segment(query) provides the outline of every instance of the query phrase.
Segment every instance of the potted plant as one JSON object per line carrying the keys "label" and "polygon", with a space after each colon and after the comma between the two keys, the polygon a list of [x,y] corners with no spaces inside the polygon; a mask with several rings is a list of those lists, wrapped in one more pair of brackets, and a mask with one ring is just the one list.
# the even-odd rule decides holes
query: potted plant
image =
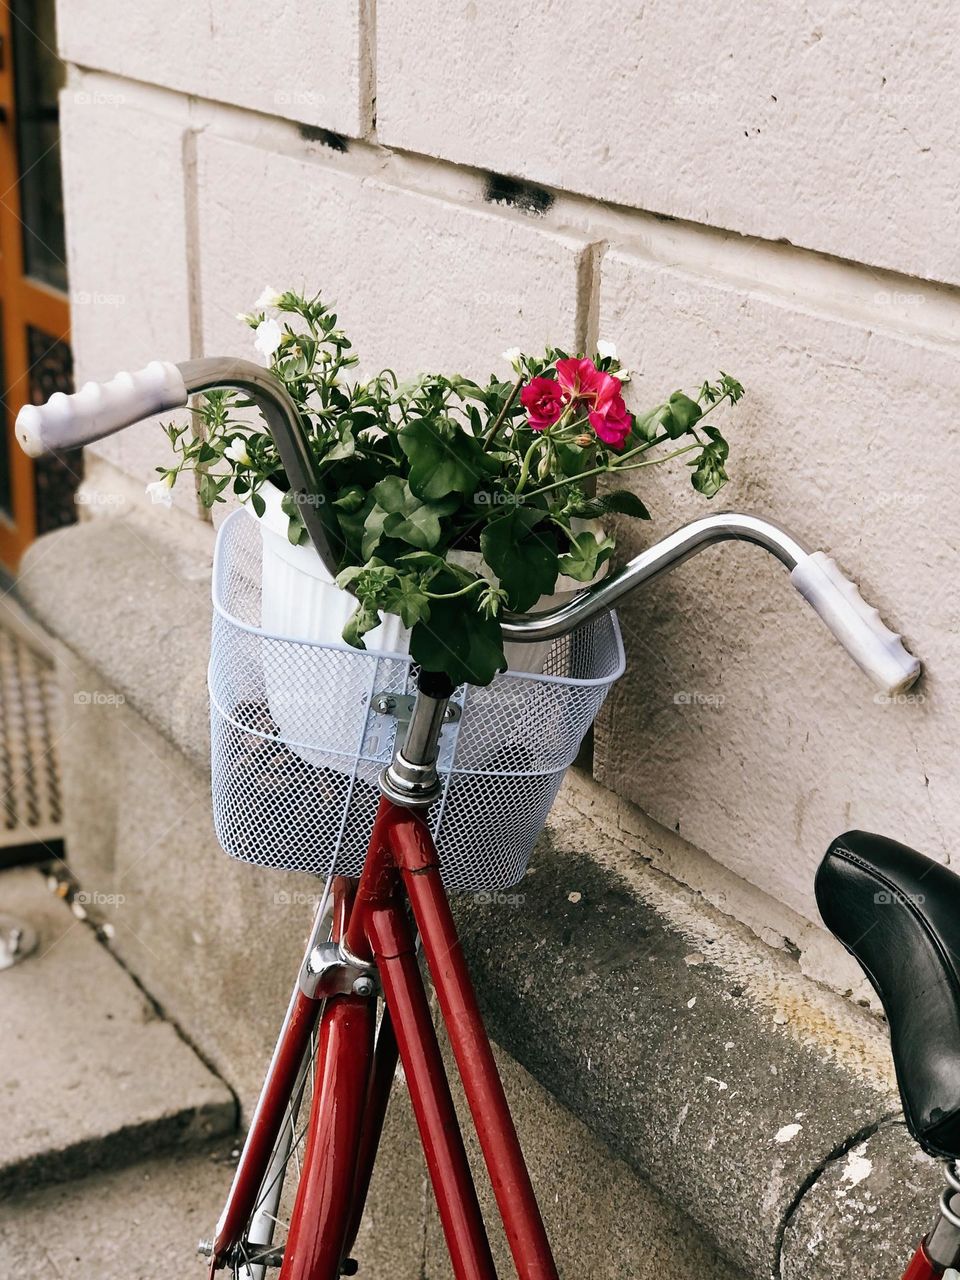
{"label": "potted plant", "polygon": [[296,402],[317,474],[317,501],[341,563],[334,582],[314,552],[270,435],[243,414],[250,405],[237,392],[210,392],[195,409],[197,423],[165,426],[176,460],[148,487],[156,501],[170,501],[170,490],[184,471],[197,473],[199,500],[209,508],[234,493],[260,518],[264,541],[263,626],[277,634],[304,639],[407,652],[427,669],[446,673],[455,684],[487,685],[503,668],[538,670],[544,655],[539,646],[503,646],[498,616],[505,609],[520,612],[546,608],[602,575],[617,544],[598,522],[608,512],[649,519],[644,503],[627,487],[593,488],[598,482],[684,457],[695,489],[709,499],[725,484],[728,445],[710,417],[723,402],[737,403],[744,389],[726,373],[691,394],[678,390],[639,416],[626,409],[622,392],[628,377],[612,344],[600,342],[592,359],[550,348],[539,356],[506,351],[513,376],[479,383],[459,375],[424,374],[404,382],[388,369],[365,381],[349,379],[358,360],[332,309],[319,297],[266,290],[244,321],[255,331],[255,347]]}

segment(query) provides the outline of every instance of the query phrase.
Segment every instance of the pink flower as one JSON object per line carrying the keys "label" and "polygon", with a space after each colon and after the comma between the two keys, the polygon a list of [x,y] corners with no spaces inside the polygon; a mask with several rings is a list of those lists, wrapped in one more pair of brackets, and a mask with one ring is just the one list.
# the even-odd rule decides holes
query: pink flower
{"label": "pink flower", "polygon": [[598,437],[616,450],[621,450],[631,429],[632,423],[631,416],[627,410],[621,393],[622,387],[620,380],[610,374],[600,373],[599,377],[600,381],[593,408],[588,414],[588,418]]}
{"label": "pink flower", "polygon": [[543,377],[535,377],[521,391],[521,402],[527,411],[528,417],[528,424],[533,430],[542,431],[554,424],[561,417],[567,397],[556,381]]}
{"label": "pink flower", "polygon": [[631,417],[627,410],[621,392],[623,383],[613,375],[599,371],[591,360],[570,358],[557,362],[558,381],[574,401],[581,401],[588,405],[588,418],[598,438],[616,450],[622,449],[631,429]]}
{"label": "pink flower", "polygon": [[599,438],[616,450],[622,450],[632,427],[632,418],[627,410],[622,396],[618,393],[611,397],[603,411],[595,410],[588,413],[589,420]]}
{"label": "pink flower", "polygon": [[590,359],[569,358],[557,361],[556,365],[559,384],[569,395],[572,400],[595,396],[599,386],[599,380],[609,375],[601,374]]}

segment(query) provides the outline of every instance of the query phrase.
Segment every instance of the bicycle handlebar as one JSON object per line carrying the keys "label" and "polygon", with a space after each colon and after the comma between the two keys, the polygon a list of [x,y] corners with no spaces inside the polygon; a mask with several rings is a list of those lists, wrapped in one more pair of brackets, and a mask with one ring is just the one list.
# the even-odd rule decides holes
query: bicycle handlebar
{"label": "bicycle handlebar", "polygon": [[722,541],[737,540],[757,544],[776,556],[791,572],[791,581],[855,662],[882,690],[891,695],[907,690],[920,675],[920,663],[905,647],[900,636],[885,626],[878,612],[863,599],[856,583],[846,577],[833,560],[821,552],[808,553],[796,539],[771,521],[736,512],[703,517],[678,529],[630,561],[620,572],[602,581],[576,599],[546,614],[505,615],[502,625],[504,641],[515,643],[546,641],[562,636],[593,616],[612,608],[631,592],[709,546]]}
{"label": "bicycle handlebar", "polygon": [[[796,539],[773,523],[750,515],[724,513],[702,518],[680,528],[633,559],[624,568],[565,605],[545,614],[504,615],[502,626],[504,641],[527,643],[559,638],[590,618],[613,607],[630,592],[713,543],[730,539],[752,542],[771,552],[791,571],[791,581],[862,670],[891,696],[910,687],[920,675],[920,662],[906,650],[900,636],[886,627],[877,611],[864,601],[857,587],[824,552],[808,553]],[[155,414],[186,405],[191,394],[219,387],[239,388],[258,404],[270,429],[311,541],[333,577],[338,565],[330,544],[340,538],[322,503],[317,503],[318,483],[311,454],[302,435],[298,409],[282,384],[265,369],[251,362],[224,358],[207,358],[175,364],[156,361],[134,374],[120,374],[104,384],[90,382],[73,395],[56,392],[44,406],[26,405],[17,417],[16,438],[30,457],[88,444]]]}

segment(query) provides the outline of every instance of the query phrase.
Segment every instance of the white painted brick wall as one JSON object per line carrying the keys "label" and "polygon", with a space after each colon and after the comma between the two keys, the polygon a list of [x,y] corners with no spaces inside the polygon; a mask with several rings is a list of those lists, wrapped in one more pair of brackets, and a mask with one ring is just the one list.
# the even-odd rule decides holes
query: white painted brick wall
{"label": "white painted brick wall", "polygon": [[[721,368],[740,376],[749,393],[738,408],[726,412],[735,481],[717,499],[718,507],[750,510],[782,522],[810,546],[828,550],[925,662],[927,674],[919,699],[885,706],[790,585],[786,571],[757,548],[712,548],[651,588],[622,614],[633,674],[616,689],[597,734],[597,776],[745,878],[815,919],[812,872],[833,835],[854,825],[885,832],[948,858],[960,823],[957,636],[960,608],[955,590],[960,523],[955,500],[956,471],[947,462],[956,441],[954,399],[960,391],[960,361],[957,351],[813,314],[803,306],[673,271],[616,250],[602,263],[601,329],[639,360],[631,398],[638,407]],[[648,496],[658,530],[693,516],[704,504],[682,478],[664,482],[647,473],[636,489]],[[652,536],[644,526],[622,530],[631,552]]]}
{"label": "white painted brick wall", "polygon": [[685,219],[804,246],[934,279],[960,281],[960,244],[957,237],[960,49],[943,5],[850,5],[834,0],[818,5],[772,5],[766,0],[706,0],[694,8],[619,0],[601,7],[589,0],[546,6],[527,0],[422,0],[417,4],[382,4],[377,17],[378,135],[388,144]]}
{"label": "white painted brick wall", "polygon": [[341,321],[370,374],[389,364],[401,376],[432,369],[463,372],[468,375],[509,374],[500,354],[507,346],[556,344],[571,347],[582,340],[580,281],[588,243],[580,237],[550,233],[528,218],[500,215],[401,190],[324,163],[300,160],[206,136],[199,143],[199,226],[204,345],[208,352],[248,349],[253,336],[234,316],[250,308],[264,286],[321,288],[335,303]]}
{"label": "white painted brick wall", "polygon": [[361,21],[366,0],[286,0],[285,4],[267,7],[253,0],[210,0],[203,4],[170,4],[160,0],[98,0],[93,6],[64,0],[58,6],[58,36],[62,55],[71,62],[172,89],[356,136],[364,135],[370,127],[372,107],[368,29]]}
{"label": "white painted brick wall", "polygon": [[[160,356],[251,351],[249,331],[235,319],[267,285],[321,287],[334,299],[369,372],[389,362],[401,375],[429,367],[488,375],[508,344],[577,346],[600,331],[637,370],[636,404],[724,367],[744,379],[749,393],[731,431],[735,482],[718,502],[776,517],[834,553],[893,624],[902,627],[929,670],[920,701],[884,708],[793,592],[782,570],[755,548],[717,548],[655,586],[623,615],[632,664],[597,731],[598,777],[717,859],[717,892],[732,872],[810,916],[812,869],[827,840],[845,826],[864,823],[947,855],[957,826],[958,596],[952,589],[960,540],[952,466],[960,304],[956,291],[926,281],[960,282],[956,224],[957,51],[940,36],[944,12],[876,6],[861,15],[830,0],[815,13],[744,3],[733,24],[728,7],[710,3],[691,20],[661,6],[616,4],[602,15],[581,0],[544,12],[523,3],[379,5],[375,77],[373,3],[294,3],[269,15],[246,1],[169,15],[153,0],[88,7],[60,0],[61,41],[74,68],[64,107],[64,154],[75,350],[81,379]],[[656,524],[623,532],[626,552],[707,507],[679,480],[644,479]],[[557,199],[541,218],[483,201],[486,167],[554,186]],[[97,447],[139,486],[168,455],[155,427]],[[304,123],[351,135],[344,154],[305,137]],[[664,226],[651,212],[688,220]]]}
{"label": "white painted brick wall", "polygon": [[[188,136],[182,113],[160,114],[133,107],[121,85],[96,90],[79,82],[63,91],[61,105],[64,193],[67,223],[73,349],[78,382],[108,378],[121,369],[138,369],[153,358],[180,359],[190,356],[189,270],[187,257],[184,155]],[[92,452],[145,483],[156,478],[155,466],[170,463],[170,448],[153,420],[91,446]],[[193,488],[185,483],[176,489],[176,501],[185,509],[194,509]]]}

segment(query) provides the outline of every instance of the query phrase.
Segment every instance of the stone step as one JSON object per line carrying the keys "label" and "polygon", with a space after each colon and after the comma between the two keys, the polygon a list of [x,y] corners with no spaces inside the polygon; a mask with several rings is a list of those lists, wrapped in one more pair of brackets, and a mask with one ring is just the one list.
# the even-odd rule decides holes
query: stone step
{"label": "stone step", "polygon": [[0,1205],[0,1265],[3,1275],[25,1280],[54,1280],[58,1278],[116,1280],[202,1280],[208,1272],[197,1252],[197,1241],[211,1235],[236,1163],[231,1140],[219,1139],[200,1150],[152,1157],[128,1167],[99,1171],[76,1181],[40,1187],[5,1199]]}
{"label": "stone step", "polygon": [[75,1177],[90,1170],[175,1146],[181,1149],[234,1129],[237,1111],[232,1094],[160,1015],[83,919],[48,888],[46,878],[35,868],[14,868],[0,872],[0,913],[18,918],[38,936],[33,952],[0,974],[0,1194]]}

